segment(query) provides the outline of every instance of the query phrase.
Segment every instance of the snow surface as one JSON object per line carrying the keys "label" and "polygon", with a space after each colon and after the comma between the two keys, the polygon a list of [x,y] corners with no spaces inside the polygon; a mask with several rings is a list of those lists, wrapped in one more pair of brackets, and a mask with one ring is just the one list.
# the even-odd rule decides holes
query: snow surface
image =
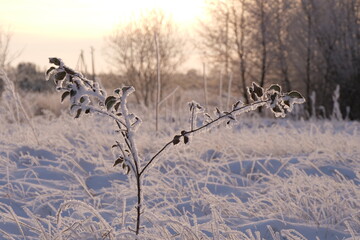
{"label": "snow surface", "polygon": [[[144,176],[144,209],[140,239],[292,239],[360,239],[360,126],[359,122],[327,121],[295,121],[284,119],[243,119],[231,128],[217,127],[208,132],[192,136],[190,144],[173,146],[159,157]],[[38,143],[31,128],[25,123],[8,122],[6,113],[2,112],[0,119],[0,239],[136,239],[134,234],[136,211],[136,195],[135,178],[125,174],[121,167],[112,167],[116,158],[110,149],[117,138],[113,121],[94,115],[74,119],[67,112],[57,118],[48,113],[45,117],[33,119]],[[145,118],[144,123],[137,132],[136,138],[140,157],[145,160],[150,158],[167,142],[182,130],[190,128],[186,119],[179,123],[162,121],[160,133],[154,133],[154,121]]]}

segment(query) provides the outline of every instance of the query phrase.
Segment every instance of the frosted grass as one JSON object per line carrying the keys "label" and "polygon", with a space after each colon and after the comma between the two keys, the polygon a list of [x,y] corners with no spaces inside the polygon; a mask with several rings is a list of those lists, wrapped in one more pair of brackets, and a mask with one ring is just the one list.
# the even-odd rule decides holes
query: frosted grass
{"label": "frosted grass", "polygon": [[[192,137],[190,145],[179,144],[164,152],[144,176],[144,214],[140,239],[317,239],[350,239],[360,234],[360,149],[359,122],[300,121],[244,118],[231,128],[215,128]],[[0,235],[6,239],[134,239],[134,224],[136,193],[131,175],[124,175],[121,169],[112,167],[114,160],[110,148],[116,137],[111,121],[96,115],[75,119],[65,113],[58,118],[50,114],[42,118],[33,118],[33,124],[38,134],[39,145],[34,139],[31,127],[24,123],[21,128],[7,122],[2,114],[0,130],[0,220]],[[146,159],[172,138],[173,134],[189,126],[186,118],[180,123],[162,122],[160,134],[154,134],[151,114],[145,114],[144,123],[137,132],[139,154]]]}

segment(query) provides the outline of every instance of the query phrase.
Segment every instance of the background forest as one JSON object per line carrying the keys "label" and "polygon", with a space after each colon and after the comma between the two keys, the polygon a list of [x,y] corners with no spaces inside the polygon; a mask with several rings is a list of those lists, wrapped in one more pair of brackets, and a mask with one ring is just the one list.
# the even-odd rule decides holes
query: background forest
{"label": "background forest", "polygon": [[[360,0],[354,0],[222,0],[205,2],[206,16],[198,20],[196,37],[189,38],[184,32],[177,31],[178,27],[169,15],[159,10],[145,12],[139,17],[118,25],[111,35],[106,37],[104,55],[114,70],[110,73],[95,74],[97,78],[107,88],[112,89],[122,84],[133,85],[137,89],[136,101],[146,106],[154,106],[157,77],[155,42],[155,34],[158,38],[160,53],[160,69],[162,89],[162,97],[166,96],[178,86],[183,90],[206,87],[211,95],[223,95],[213,100],[216,105],[230,94],[247,102],[246,88],[253,81],[264,87],[272,83],[279,83],[286,90],[297,89],[303,93],[307,101],[303,117],[308,118],[312,116],[327,118],[332,117],[334,105],[333,97],[338,85],[340,96],[339,100],[342,116],[337,117],[359,120],[360,116],[360,76]],[[43,80],[43,70],[32,63],[20,63],[14,68],[10,64],[16,55],[9,52],[12,33],[2,30],[0,36],[0,62],[17,85],[18,89],[24,92],[45,92],[51,89]],[[189,58],[189,52],[198,53],[201,60],[186,70],[180,68]],[[91,72],[86,66],[82,53],[78,62],[77,69],[83,72]],[[208,97],[204,96],[197,100],[205,104]],[[86,76],[95,76],[94,70]],[[0,92],[3,88],[3,83],[0,79]],[[203,84],[206,77],[206,86]]]}

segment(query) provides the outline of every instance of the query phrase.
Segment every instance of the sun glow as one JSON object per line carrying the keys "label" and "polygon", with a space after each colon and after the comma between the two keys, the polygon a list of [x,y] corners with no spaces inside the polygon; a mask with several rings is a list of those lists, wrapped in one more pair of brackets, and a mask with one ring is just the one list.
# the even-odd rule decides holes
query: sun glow
{"label": "sun glow", "polygon": [[120,0],[62,0],[57,7],[53,1],[44,0],[30,1],[25,0],[13,1],[4,1],[0,0],[1,6],[0,15],[0,19],[3,24],[11,25],[14,30],[24,33],[52,34],[52,36],[62,35],[76,35],[86,37],[90,37],[101,34],[105,34],[113,29],[114,25],[127,20],[131,17],[150,9],[161,9],[167,14],[172,15],[175,22],[180,25],[188,26],[196,22],[197,17],[201,16],[203,11],[202,6],[204,0]]}
{"label": "sun glow", "polygon": [[196,23],[198,18],[204,14],[204,0],[86,0],[63,0],[59,1],[39,0],[0,0],[0,27],[9,28],[13,36],[11,43],[11,47],[14,52],[22,50],[20,57],[15,60],[14,64],[23,61],[29,61],[43,66],[49,56],[62,56],[70,64],[76,63],[77,57],[81,49],[90,49],[90,45],[96,48],[97,56],[98,70],[105,70],[105,63],[101,56],[101,50],[105,47],[104,38],[110,35],[119,24],[128,21],[132,18],[137,16],[147,10],[156,9],[163,10],[167,15],[171,15],[175,23],[181,28],[185,30],[191,30]]}

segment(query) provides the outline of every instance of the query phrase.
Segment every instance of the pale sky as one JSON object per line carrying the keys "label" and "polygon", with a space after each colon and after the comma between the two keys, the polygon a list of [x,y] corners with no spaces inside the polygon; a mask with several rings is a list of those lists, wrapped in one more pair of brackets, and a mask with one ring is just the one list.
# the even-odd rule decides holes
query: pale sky
{"label": "pale sky", "polygon": [[[91,68],[90,62],[90,48],[92,45],[95,49],[95,67],[96,72],[107,71],[111,68],[104,59],[103,50],[106,46],[104,38],[110,34],[120,22],[125,21],[131,16],[138,14],[145,9],[157,7],[162,9],[166,12],[172,14],[175,22],[179,24],[185,29],[191,29],[194,24],[196,24],[197,18],[202,16],[204,12],[203,8],[204,0],[55,0],[0,0],[0,25],[4,30],[9,28],[12,34],[11,47],[12,52],[21,51],[21,55],[14,61],[12,65],[26,61],[33,62],[41,67],[49,66],[48,61],[48,57],[61,57],[67,65],[75,67],[82,49],[89,69]],[[184,67],[191,64],[187,63]],[[193,59],[189,61],[197,61]]]}

